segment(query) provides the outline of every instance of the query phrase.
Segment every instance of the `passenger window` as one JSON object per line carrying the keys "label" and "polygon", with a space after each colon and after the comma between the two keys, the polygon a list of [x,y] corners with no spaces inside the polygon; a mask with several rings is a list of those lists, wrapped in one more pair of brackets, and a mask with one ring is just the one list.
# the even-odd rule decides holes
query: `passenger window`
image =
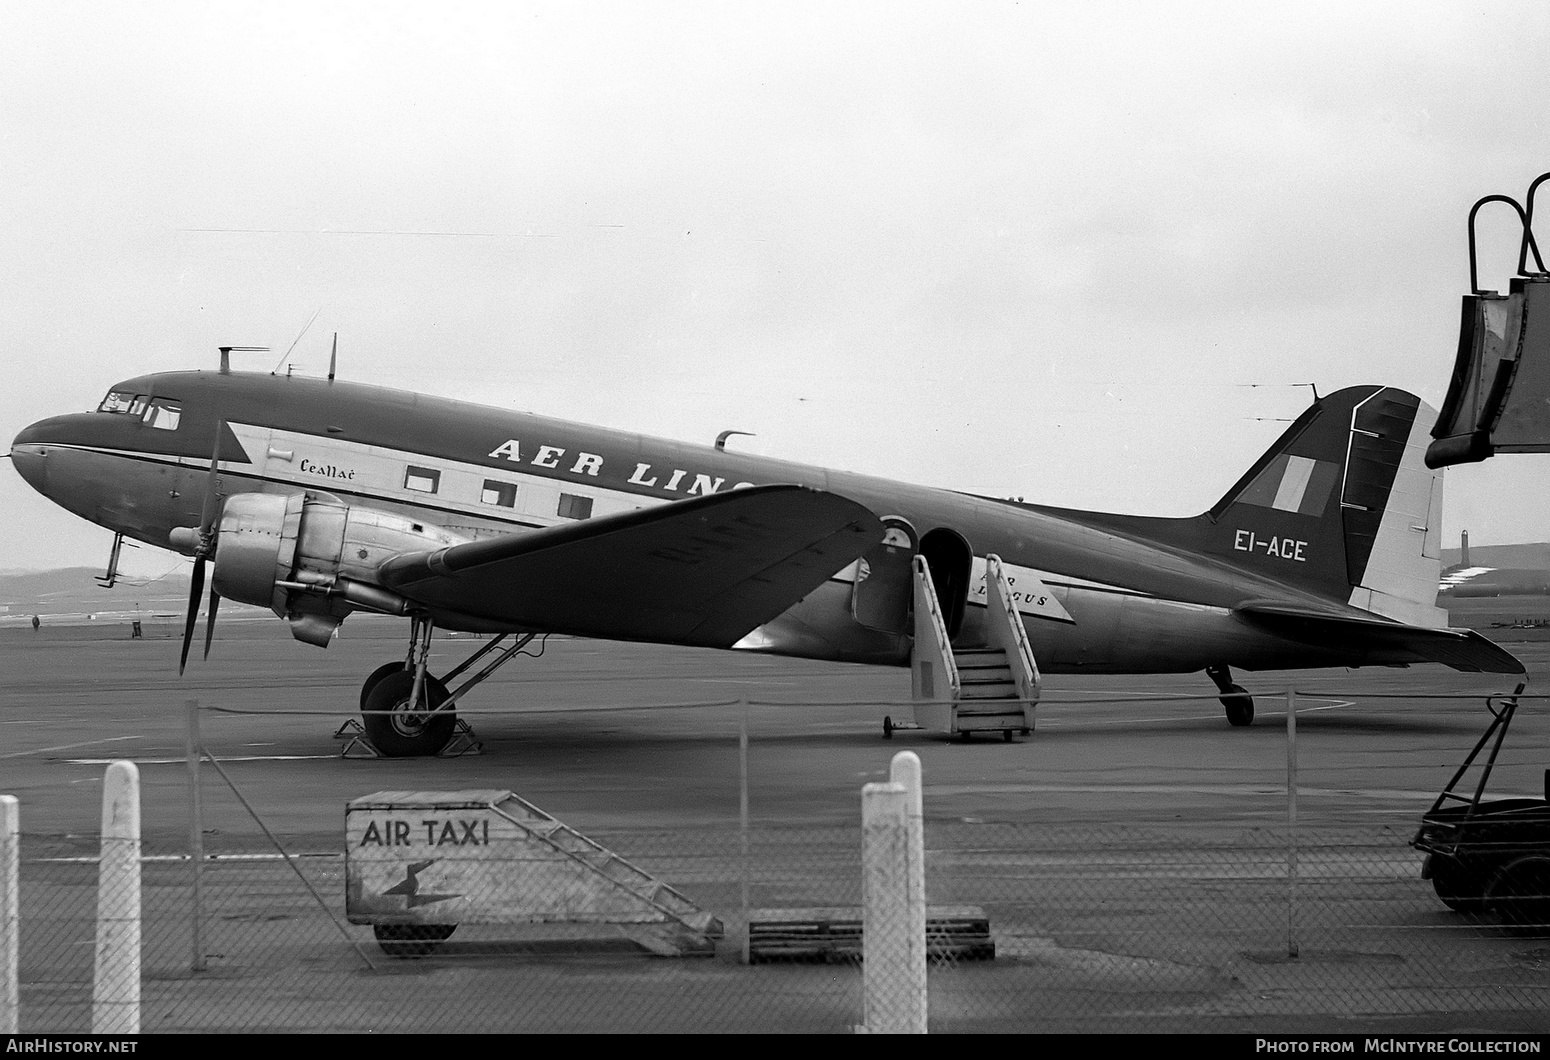
{"label": "passenger window", "polygon": [[492,480],[485,480],[483,484],[482,498],[483,503],[514,508],[517,494],[517,488],[516,484]]}
{"label": "passenger window", "polygon": [[438,493],[440,471],[435,469],[420,468],[412,465],[407,468],[404,485],[406,489],[426,493]]}
{"label": "passenger window", "polygon": [[560,517],[581,520],[590,518],[593,506],[593,498],[560,493],[557,513]]}
{"label": "passenger window", "polygon": [[153,398],[144,418],[144,422],[153,428],[172,431],[177,429],[181,418],[181,404],[165,399]]}

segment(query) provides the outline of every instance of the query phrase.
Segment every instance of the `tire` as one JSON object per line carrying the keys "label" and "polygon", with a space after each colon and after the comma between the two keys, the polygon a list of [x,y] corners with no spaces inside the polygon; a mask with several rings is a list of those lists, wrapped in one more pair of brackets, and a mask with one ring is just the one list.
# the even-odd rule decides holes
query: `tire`
{"label": "tire", "polygon": [[[384,675],[368,693],[362,724],[372,744],[384,757],[410,757],[435,755],[450,741],[456,722],[455,710],[439,711],[432,714],[408,709],[414,682],[414,671],[403,670]],[[432,708],[444,702],[449,695],[444,685],[428,673],[425,679],[425,698]]]}
{"label": "tire", "polygon": [[1513,934],[1537,937],[1550,935],[1550,858],[1531,856],[1509,863],[1493,880],[1486,895],[1486,904]]}
{"label": "tire", "polygon": [[366,703],[369,694],[382,679],[393,673],[407,669],[407,664],[399,660],[380,666],[365,679],[360,694],[360,710],[367,710]]}
{"label": "tire", "polygon": [[1254,717],[1254,703],[1252,698],[1242,686],[1233,683],[1220,698],[1225,709],[1226,717],[1232,727],[1246,727],[1252,724]]}
{"label": "tire", "polygon": [[387,956],[402,959],[411,959],[431,955],[456,929],[456,925],[427,925],[374,925],[373,930],[380,947]]}
{"label": "tire", "polygon": [[1466,870],[1455,860],[1432,855],[1431,864],[1431,879],[1438,898],[1451,910],[1468,915],[1483,912],[1485,904],[1484,898],[1485,884],[1480,877]]}

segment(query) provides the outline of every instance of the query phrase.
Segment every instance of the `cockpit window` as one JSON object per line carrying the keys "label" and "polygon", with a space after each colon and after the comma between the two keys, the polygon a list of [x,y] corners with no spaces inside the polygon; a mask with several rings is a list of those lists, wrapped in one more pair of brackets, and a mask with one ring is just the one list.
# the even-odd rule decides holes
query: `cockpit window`
{"label": "cockpit window", "polygon": [[181,416],[181,403],[160,397],[151,399],[144,415],[144,422],[150,427],[166,430],[177,430]]}
{"label": "cockpit window", "polygon": [[132,393],[116,391],[110,391],[98,406],[97,412],[124,413],[129,413],[136,402],[136,396]]}

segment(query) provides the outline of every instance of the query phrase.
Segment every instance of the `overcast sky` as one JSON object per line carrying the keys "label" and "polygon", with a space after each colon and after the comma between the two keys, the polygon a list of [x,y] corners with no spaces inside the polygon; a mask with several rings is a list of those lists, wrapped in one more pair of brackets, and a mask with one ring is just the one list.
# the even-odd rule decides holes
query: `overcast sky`
{"label": "overcast sky", "polygon": [[[1482,194],[1521,194],[1550,164],[1550,6],[1542,3],[662,3],[0,3],[0,441],[42,416],[92,408],[113,381],[143,372],[215,367],[218,344],[272,345],[237,366],[269,371],[316,313],[288,360],[321,375],[338,332],[341,376],[705,443],[728,427],[756,432],[740,449],[919,482],[1069,506],[1162,515],[1194,515],[1218,498],[1319,389],[1390,383],[1440,404],[1456,347],[1459,297],[1468,291],[1465,214]],[[1448,472],[1445,544],[1550,540],[1550,456],[1511,456]],[[41,499],[6,465],[0,465],[0,569],[103,564],[112,536]],[[1488,209],[1481,217],[1482,284],[1503,289],[1516,261],[1517,229]],[[130,567],[158,573],[179,560],[145,548]]]}

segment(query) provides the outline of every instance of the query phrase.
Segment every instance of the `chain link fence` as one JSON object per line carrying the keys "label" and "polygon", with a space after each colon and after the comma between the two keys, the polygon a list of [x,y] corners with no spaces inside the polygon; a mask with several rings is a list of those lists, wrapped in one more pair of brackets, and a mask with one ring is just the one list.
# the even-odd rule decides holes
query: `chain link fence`
{"label": "chain link fence", "polygon": [[[863,1018],[857,933],[861,896],[860,775],[848,808],[802,816],[752,800],[743,817],[699,814],[679,827],[593,826],[573,845],[539,816],[440,807],[409,822],[399,859],[381,816],[375,843],[364,841],[370,820],[348,824],[341,804],[336,830],[289,835],[265,817],[264,801],[207,762],[201,778],[202,815],[221,829],[203,833],[200,863],[165,821],[142,842],[141,1031],[851,1031]],[[1072,784],[1047,813],[971,812],[980,798],[994,810],[997,792],[934,788],[929,754],[925,766],[925,886],[932,937],[928,982],[931,1031],[1194,1032],[1550,1031],[1550,937],[1484,916],[1450,912],[1420,875],[1421,855],[1409,846],[1427,802],[1388,791],[1390,762],[1346,754],[1337,742],[1304,740],[1299,748],[1301,781],[1293,817],[1281,767],[1198,778],[1192,797],[1131,790],[1146,812],[1070,811],[1086,789]],[[79,1033],[91,1030],[98,859],[97,836],[28,833],[26,794],[21,792],[20,1031]],[[446,937],[408,929],[434,921],[444,877],[424,861],[465,860],[487,910]],[[350,891],[367,845],[394,866],[373,887],[398,894],[417,917],[366,923]],[[1500,784],[1534,791],[1549,750],[1538,727],[1498,762]],[[649,909],[671,906],[659,884],[687,902],[674,915],[700,930],[704,943],[671,957]],[[184,781],[178,762],[143,766],[164,804]],[[780,923],[779,943],[760,947],[749,923]],[[746,758],[757,775],[762,762],[757,718],[749,730]],[[1472,742],[1462,737],[1438,756],[1460,762]],[[504,848],[476,823],[497,829],[516,829]],[[1431,705],[1479,714],[1479,700]],[[931,750],[942,744],[919,734],[909,746]],[[565,805],[542,808],[564,820]]]}

